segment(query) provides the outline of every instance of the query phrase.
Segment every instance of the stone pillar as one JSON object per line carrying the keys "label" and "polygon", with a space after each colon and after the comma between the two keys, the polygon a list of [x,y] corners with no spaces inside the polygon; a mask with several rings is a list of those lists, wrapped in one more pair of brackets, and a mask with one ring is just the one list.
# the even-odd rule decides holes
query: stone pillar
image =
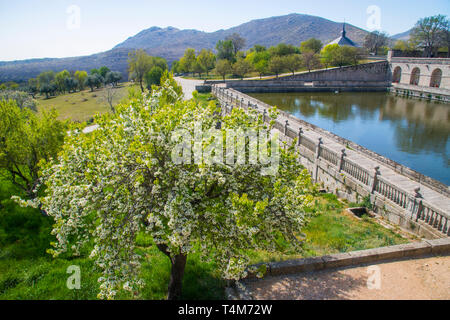
{"label": "stone pillar", "polygon": [[411,195],[407,198],[409,198],[408,209],[411,213],[411,220],[413,220],[415,215],[419,215],[421,211],[423,206],[422,203],[422,196],[420,193],[420,187],[418,187],[414,189],[414,195]]}
{"label": "stone pillar", "polygon": [[316,158],[318,159],[320,156],[320,150],[323,143],[323,139],[324,138],[320,137],[316,148]]}
{"label": "stone pillar", "polygon": [[380,170],[379,172],[380,167],[378,166],[374,168],[374,175],[372,181],[372,185],[371,192],[372,194],[375,192],[377,185],[378,181],[378,177],[380,174]]}
{"label": "stone pillar", "polygon": [[324,138],[320,137],[316,148],[316,155],[314,165],[314,173],[313,171],[314,176],[313,178],[316,183],[318,182],[318,174],[320,158],[320,150],[323,143],[323,139]]}
{"label": "stone pillar", "polygon": [[387,61],[390,63],[392,61],[393,55],[393,51],[391,50],[389,50],[387,56]]}
{"label": "stone pillar", "polygon": [[342,149],[341,151],[341,155],[338,165],[338,172],[341,172],[343,170],[344,160],[344,159],[346,155],[346,149]]}
{"label": "stone pillar", "polygon": [[414,190],[415,194],[415,212],[411,213],[416,215],[416,222],[418,221],[423,209],[423,197],[421,193],[419,192],[421,191],[420,187],[418,187]]}
{"label": "stone pillar", "polygon": [[303,131],[302,127],[299,127],[298,138],[298,146],[302,145],[301,144],[301,140],[303,132]]}

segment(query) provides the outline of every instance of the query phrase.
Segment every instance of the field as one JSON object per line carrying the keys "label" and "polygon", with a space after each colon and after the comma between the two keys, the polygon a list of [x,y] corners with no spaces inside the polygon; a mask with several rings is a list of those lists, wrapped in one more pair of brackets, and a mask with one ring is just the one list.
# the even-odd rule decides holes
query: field
{"label": "field", "polygon": [[[82,122],[90,120],[97,113],[101,114],[110,112],[110,107],[105,97],[106,91],[105,87],[100,89],[97,89],[93,92],[89,89],[79,92],[61,95],[46,99],[43,97],[38,97],[38,111],[47,108],[56,108],[60,119],[64,120],[69,119],[73,121],[77,121]],[[113,105],[117,104],[128,95],[128,88],[132,85],[129,83],[123,83],[116,87],[113,101]]]}

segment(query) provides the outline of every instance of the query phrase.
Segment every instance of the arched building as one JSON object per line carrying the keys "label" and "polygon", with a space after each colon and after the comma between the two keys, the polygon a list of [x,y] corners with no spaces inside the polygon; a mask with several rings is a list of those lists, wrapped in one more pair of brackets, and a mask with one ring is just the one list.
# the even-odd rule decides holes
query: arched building
{"label": "arched building", "polygon": [[388,60],[392,78],[392,92],[410,95],[414,96],[439,100],[450,101],[450,59],[446,58],[420,58],[398,57],[393,57],[389,51]]}

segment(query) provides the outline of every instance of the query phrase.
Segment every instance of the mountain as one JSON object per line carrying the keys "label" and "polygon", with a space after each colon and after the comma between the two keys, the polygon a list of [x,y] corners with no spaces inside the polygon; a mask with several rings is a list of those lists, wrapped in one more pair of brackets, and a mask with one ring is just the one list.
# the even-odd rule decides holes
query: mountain
{"label": "mountain", "polygon": [[407,31],[402,33],[397,34],[391,37],[393,39],[399,41],[397,40],[401,40],[406,41],[410,39],[410,36],[412,29],[411,29]]}
{"label": "mountain", "polygon": [[[170,62],[180,58],[183,54],[186,48],[193,48],[199,50],[203,48],[214,49],[217,42],[234,33],[238,33],[247,40],[246,49],[258,44],[268,47],[282,42],[298,46],[301,42],[313,37],[319,39],[325,44],[340,36],[342,29],[342,23],[338,23],[319,17],[301,14],[291,14],[287,15],[255,20],[226,30],[220,30],[213,32],[204,32],[196,30],[182,30],[172,27],[165,28],[153,27],[145,30],[119,44],[109,51],[88,56],[57,59],[37,59],[7,62],[0,62],[0,82],[9,81],[20,82],[32,77],[36,77],[40,72],[48,70],[60,71],[64,69],[70,70],[88,70],[105,65],[113,70],[120,71],[126,76],[128,52],[135,49],[145,49],[149,54],[165,58]],[[358,44],[362,44],[367,31],[348,24],[346,28],[348,37]]]}

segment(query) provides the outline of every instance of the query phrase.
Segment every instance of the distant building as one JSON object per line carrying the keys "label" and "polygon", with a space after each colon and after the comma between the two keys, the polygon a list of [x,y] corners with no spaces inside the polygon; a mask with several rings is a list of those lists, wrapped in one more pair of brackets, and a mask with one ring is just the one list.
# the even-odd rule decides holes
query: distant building
{"label": "distant building", "polygon": [[345,23],[343,25],[343,30],[340,37],[329,43],[329,45],[336,44],[337,44],[340,46],[346,46],[359,47],[353,41],[346,36]]}

